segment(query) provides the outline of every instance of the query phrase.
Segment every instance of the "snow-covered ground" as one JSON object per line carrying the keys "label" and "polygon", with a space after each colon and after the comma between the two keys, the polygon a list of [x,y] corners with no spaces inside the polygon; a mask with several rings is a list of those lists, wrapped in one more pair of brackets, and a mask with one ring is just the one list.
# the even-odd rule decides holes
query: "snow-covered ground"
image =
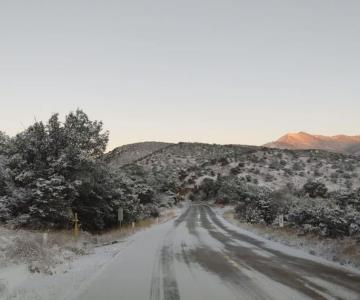
{"label": "snow-covered ground", "polygon": [[79,289],[110,264],[115,257],[120,255],[121,251],[130,245],[137,235],[146,233],[147,229],[167,221],[179,214],[180,209],[172,209],[164,212],[160,218],[141,222],[132,226],[125,227],[121,230],[116,230],[97,236],[85,234],[80,235],[75,241],[68,232],[50,233],[44,237],[43,233],[22,230],[18,231],[0,228],[0,299],[28,300],[67,299]]}
{"label": "snow-covered ground", "polygon": [[248,234],[257,236],[275,244],[282,244],[292,249],[301,251],[301,253],[306,253],[310,255],[310,257],[318,257],[339,266],[344,266],[350,270],[360,272],[360,246],[356,241],[350,238],[345,238],[340,241],[336,239],[322,239],[318,237],[308,236],[298,236],[295,230],[282,229],[256,224],[245,224],[234,218],[234,208],[231,206],[226,206],[224,207],[217,207],[213,208],[221,218],[225,219],[240,230],[245,230]]}
{"label": "snow-covered ground", "polygon": [[31,273],[25,264],[15,265],[11,265],[0,270],[0,281],[3,287],[2,295],[3,299],[27,299],[31,300],[38,299],[67,299],[67,294],[73,292],[94,274],[99,271],[103,267],[127,245],[131,240],[123,241],[117,244],[95,248],[92,254],[77,257],[77,258],[65,264],[61,264],[54,268],[54,274],[50,275],[42,273]]}
{"label": "snow-covered ground", "polygon": [[148,229],[140,231],[114,244],[94,248],[90,254],[80,256],[66,264],[57,265],[54,275],[31,273],[22,265],[13,265],[1,269],[0,278],[7,281],[7,291],[3,292],[2,300],[16,299],[34,300],[51,299],[58,300],[81,299],[118,299],[122,297],[129,300],[151,299],[155,300],[168,299],[237,299],[241,296],[245,299],[312,299],[316,296],[326,299],[358,299],[360,288],[356,283],[359,277],[360,272],[344,268],[323,259],[263,238],[228,222],[222,216],[223,210],[219,209],[214,212],[204,205],[194,205],[188,208],[184,208],[177,219],[155,225]]}

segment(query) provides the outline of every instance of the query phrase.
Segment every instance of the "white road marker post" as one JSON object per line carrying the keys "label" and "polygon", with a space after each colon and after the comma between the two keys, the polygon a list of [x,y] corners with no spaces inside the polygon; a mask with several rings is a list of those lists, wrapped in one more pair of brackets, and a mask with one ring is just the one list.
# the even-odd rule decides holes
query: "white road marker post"
{"label": "white road marker post", "polygon": [[118,217],[119,227],[121,228],[122,223],[124,215],[123,217],[123,208],[119,207],[121,208],[118,208]]}
{"label": "white road marker post", "polygon": [[279,227],[282,228],[284,227],[284,217],[282,213],[280,216],[279,214]]}

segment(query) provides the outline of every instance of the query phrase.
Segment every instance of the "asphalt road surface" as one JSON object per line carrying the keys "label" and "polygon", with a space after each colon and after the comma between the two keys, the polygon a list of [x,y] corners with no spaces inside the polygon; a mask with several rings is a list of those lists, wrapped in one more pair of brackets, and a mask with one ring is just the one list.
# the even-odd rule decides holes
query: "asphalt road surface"
{"label": "asphalt road surface", "polygon": [[285,299],[360,299],[360,275],[321,261],[306,254],[302,255],[284,246],[269,243],[230,224],[206,205],[194,204],[189,207],[176,219],[153,227],[135,236],[133,241],[95,278],[78,292],[76,299],[87,300],[115,299],[134,300],[177,300],[182,299],[191,300],[274,299],[278,300]]}

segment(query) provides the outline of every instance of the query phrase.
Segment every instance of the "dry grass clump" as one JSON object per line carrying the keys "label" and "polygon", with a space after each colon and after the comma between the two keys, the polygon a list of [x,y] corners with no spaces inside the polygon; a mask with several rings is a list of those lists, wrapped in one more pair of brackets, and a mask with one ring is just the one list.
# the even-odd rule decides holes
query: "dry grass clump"
{"label": "dry grass clump", "polygon": [[10,230],[1,228],[0,232],[1,232],[2,241],[0,249],[0,265],[5,266],[11,264],[26,264],[31,272],[39,272],[49,274],[53,274],[53,268],[58,264],[79,254],[84,254],[87,249],[86,244],[81,240],[74,239],[70,232],[48,232],[17,230]]}
{"label": "dry grass clump", "polygon": [[96,243],[100,245],[105,245],[115,243],[124,238],[135,233],[136,232],[150,227],[156,224],[165,222],[175,217],[176,215],[176,209],[170,209],[172,210],[167,210],[162,213],[159,218],[150,218],[138,221],[133,224],[127,224],[120,227],[111,229],[104,232],[100,234],[92,236]]}
{"label": "dry grass clump", "polygon": [[81,231],[76,238],[71,230],[44,231],[14,230],[0,227],[0,267],[4,267],[11,264],[26,264],[31,272],[40,273],[52,274],[56,265],[69,261],[78,256],[89,254],[95,247],[117,243],[122,239],[138,231],[149,227],[155,224],[164,222],[172,218],[176,215],[176,209],[172,209],[163,212],[159,218],[149,219],[142,220],[133,224],[127,225],[94,235]]}

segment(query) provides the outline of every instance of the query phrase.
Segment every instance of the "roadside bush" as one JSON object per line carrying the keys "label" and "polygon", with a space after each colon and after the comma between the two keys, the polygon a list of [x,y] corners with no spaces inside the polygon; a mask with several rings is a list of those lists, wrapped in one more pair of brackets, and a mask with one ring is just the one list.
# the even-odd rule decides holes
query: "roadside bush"
{"label": "roadside bush", "polygon": [[315,198],[300,196],[296,196],[297,191],[289,188],[285,188],[272,192],[257,190],[255,193],[252,186],[247,185],[245,189],[248,193],[243,193],[244,197],[240,198],[235,210],[237,218],[246,222],[253,223],[263,223],[267,225],[273,224],[277,217],[282,213],[288,225],[297,227],[304,234],[309,233],[330,238],[336,238],[348,236],[356,238],[360,238],[360,212],[357,208],[358,203],[357,198],[360,193],[359,189],[350,194],[334,193],[330,194],[334,199],[329,198],[325,200],[322,198]]}
{"label": "roadside bush", "polygon": [[237,217],[247,222],[252,223],[260,223],[264,222],[268,225],[272,223],[275,219],[277,215],[278,207],[276,206],[276,202],[270,195],[270,190],[251,185],[243,185],[239,192],[238,191],[239,196],[235,210]]}
{"label": "roadside bush", "polygon": [[263,222],[263,221],[262,217],[259,211],[256,207],[257,206],[244,202],[240,202],[235,208],[235,213],[237,218],[246,222],[254,224]]}
{"label": "roadside bush", "polygon": [[322,236],[326,237],[335,238],[346,236],[358,236],[360,225],[360,213],[351,207],[348,207],[344,209],[340,208],[335,202],[330,200],[325,203],[316,199],[309,199],[306,201],[300,202],[295,207],[291,208],[287,217],[289,221],[304,229],[313,228],[313,232],[315,231]]}
{"label": "roadside bush", "polygon": [[200,185],[198,189],[198,191],[201,195],[201,200],[207,201],[215,198],[218,194],[218,192],[221,187],[222,181],[221,179],[215,180],[211,178],[204,178]]}

